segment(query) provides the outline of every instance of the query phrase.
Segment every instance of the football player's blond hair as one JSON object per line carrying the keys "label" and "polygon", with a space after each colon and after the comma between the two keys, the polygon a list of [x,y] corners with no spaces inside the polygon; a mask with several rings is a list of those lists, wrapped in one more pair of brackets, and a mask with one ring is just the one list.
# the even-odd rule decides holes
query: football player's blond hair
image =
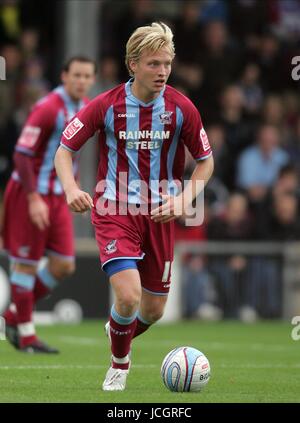
{"label": "football player's blond hair", "polygon": [[170,28],[165,24],[161,22],[155,22],[150,25],[137,28],[132,34],[129,39],[126,45],[126,54],[125,63],[128,70],[130,76],[134,76],[129,64],[130,60],[138,61],[140,57],[145,50],[149,50],[149,52],[155,53],[162,48],[166,48],[170,53],[173,59],[175,55],[175,50],[173,40],[173,34]]}

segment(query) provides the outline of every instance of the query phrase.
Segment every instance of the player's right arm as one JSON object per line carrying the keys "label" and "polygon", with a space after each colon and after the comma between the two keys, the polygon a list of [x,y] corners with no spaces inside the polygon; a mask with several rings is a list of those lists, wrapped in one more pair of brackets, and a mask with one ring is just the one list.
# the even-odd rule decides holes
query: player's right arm
{"label": "player's right arm", "polygon": [[57,174],[60,180],[66,196],[67,203],[72,211],[82,213],[92,208],[93,206],[93,201],[89,193],[83,191],[79,188],[73,175],[72,158],[73,153],[77,152],[94,134],[97,130],[101,129],[104,120],[102,110],[101,97],[99,96],[93,100],[86,106],[77,113],[65,129],[61,140],[61,144],[56,153],[54,162]]}
{"label": "player's right arm", "polygon": [[62,146],[60,146],[56,154],[54,162],[57,174],[61,182],[66,196],[66,200],[68,205],[73,212],[78,212],[82,213],[92,208],[93,206],[93,201],[90,195],[84,191],[80,190],[77,184],[73,175],[72,152],[67,150]]}

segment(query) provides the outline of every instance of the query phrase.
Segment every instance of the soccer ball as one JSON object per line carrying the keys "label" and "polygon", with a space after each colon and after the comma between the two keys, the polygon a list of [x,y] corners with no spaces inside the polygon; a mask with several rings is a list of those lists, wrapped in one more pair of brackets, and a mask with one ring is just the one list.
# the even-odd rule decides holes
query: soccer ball
{"label": "soccer ball", "polygon": [[169,352],[163,361],[161,368],[161,374],[164,384],[170,391],[183,392],[200,392],[206,385],[210,378],[210,365],[208,360],[204,354],[195,348],[189,347],[178,347]]}

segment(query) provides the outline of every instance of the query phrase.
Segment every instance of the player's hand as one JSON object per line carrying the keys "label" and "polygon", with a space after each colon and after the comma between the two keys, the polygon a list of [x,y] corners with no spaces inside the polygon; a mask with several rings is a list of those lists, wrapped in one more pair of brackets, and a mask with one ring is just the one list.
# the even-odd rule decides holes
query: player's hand
{"label": "player's hand", "polygon": [[151,211],[151,220],[157,223],[166,223],[172,220],[177,218],[183,214],[183,201],[181,195],[175,197],[163,194],[160,194],[164,202],[162,205]]}
{"label": "player's hand", "polygon": [[66,191],[66,197],[67,203],[72,212],[83,213],[93,208],[94,206],[93,201],[90,195],[87,193],[83,191],[78,188],[73,188],[72,190],[68,191]]}
{"label": "player's hand", "polygon": [[49,214],[49,210],[48,206],[42,198],[38,193],[32,193],[28,195],[29,207],[29,215],[31,220],[34,225],[38,227],[41,231],[45,230],[49,225],[50,223]]}

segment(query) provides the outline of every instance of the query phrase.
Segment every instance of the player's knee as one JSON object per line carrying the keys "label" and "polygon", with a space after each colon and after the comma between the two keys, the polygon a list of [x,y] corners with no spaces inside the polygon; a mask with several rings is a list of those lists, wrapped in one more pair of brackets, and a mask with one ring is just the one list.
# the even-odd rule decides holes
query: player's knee
{"label": "player's knee", "polygon": [[132,291],[130,292],[124,292],[123,295],[122,295],[118,297],[116,302],[118,305],[118,310],[119,308],[121,314],[125,316],[127,316],[131,315],[138,309],[140,302],[140,295],[138,291]]}
{"label": "player's knee", "polygon": [[119,302],[122,307],[125,307],[133,309],[138,308],[140,300],[140,297],[136,294],[132,294],[128,293],[121,297],[118,302]]}
{"label": "player's knee", "polygon": [[53,275],[56,279],[61,280],[73,274],[75,270],[75,262],[71,261],[61,261],[58,265],[58,263],[52,265],[52,267],[50,263],[49,268],[49,270]]}

